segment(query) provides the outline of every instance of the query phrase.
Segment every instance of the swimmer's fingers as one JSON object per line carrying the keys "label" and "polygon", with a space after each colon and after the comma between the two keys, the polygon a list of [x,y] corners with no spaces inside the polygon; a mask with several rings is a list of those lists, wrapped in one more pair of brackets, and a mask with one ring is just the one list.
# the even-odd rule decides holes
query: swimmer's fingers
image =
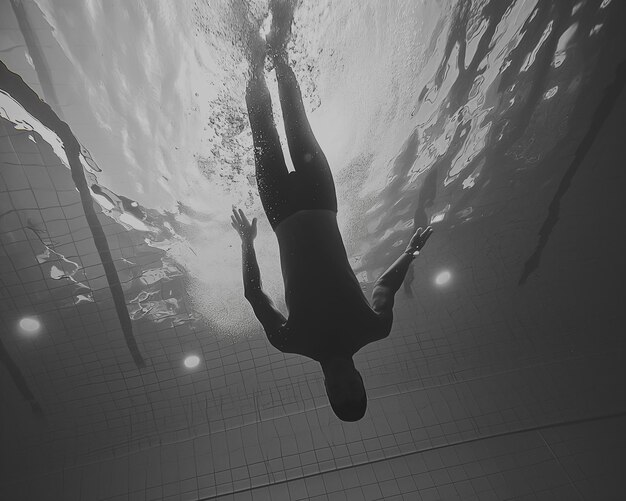
{"label": "swimmer's fingers", "polygon": [[416,250],[418,251],[422,249],[433,231],[432,227],[428,226],[425,230],[422,230],[422,227],[419,227],[411,238],[408,249],[412,251]]}
{"label": "swimmer's fingers", "polygon": [[241,221],[238,213],[236,208],[233,206],[232,210],[233,214],[231,217],[235,222],[236,224],[240,225],[241,223]]}
{"label": "swimmer's fingers", "polygon": [[247,218],[241,209],[237,209],[233,206],[233,216],[231,218],[240,228],[245,229],[250,228],[251,225]]}
{"label": "swimmer's fingers", "polygon": [[419,239],[422,232],[422,227],[419,227],[410,239],[409,248],[413,248],[417,249],[419,243]]}
{"label": "swimmer's fingers", "polygon": [[234,206],[232,210],[233,214],[231,215],[231,219],[232,223],[240,227],[242,226],[242,222],[240,217],[235,207]]}
{"label": "swimmer's fingers", "polygon": [[231,216],[231,226],[238,232],[242,239],[254,239],[257,234],[257,218],[253,218],[251,224],[241,209],[237,209],[233,206],[233,213]]}
{"label": "swimmer's fingers", "polygon": [[235,216],[231,216],[231,225],[240,236],[242,235],[242,228],[241,226],[234,217]]}
{"label": "swimmer's fingers", "polygon": [[420,239],[422,243],[422,245],[425,244],[428,239],[432,234],[433,232],[433,228],[430,226],[428,226],[422,233],[420,236]]}
{"label": "swimmer's fingers", "polygon": [[421,250],[424,246],[429,237],[433,234],[433,230],[431,226],[429,226],[422,232],[421,233],[418,238],[418,250]]}
{"label": "swimmer's fingers", "polygon": [[239,213],[240,219],[245,227],[250,227],[250,223],[247,218],[243,211],[240,209],[239,208]]}

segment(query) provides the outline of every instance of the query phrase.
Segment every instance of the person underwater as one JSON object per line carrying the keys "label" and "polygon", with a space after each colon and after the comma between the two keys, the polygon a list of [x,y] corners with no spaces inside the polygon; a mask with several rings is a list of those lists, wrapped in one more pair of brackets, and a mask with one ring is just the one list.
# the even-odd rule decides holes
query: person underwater
{"label": "person underwater", "polygon": [[[272,25],[266,41],[256,31],[250,52],[250,76],[246,91],[246,103],[253,136],[256,178],[263,209],[278,240],[288,319],[279,311],[263,289],[254,247],[257,230],[257,218],[249,221],[243,211],[233,208],[231,223],[241,238],[242,250],[244,293],[272,345],[281,352],[301,354],[320,363],[324,376],[325,389],[334,413],[343,421],[356,421],[365,416],[367,397],[362,378],[353,361],[354,354],[368,344],[386,338],[392,328],[394,299],[412,262],[432,234],[432,227],[417,229],[404,253],[379,277],[374,286],[370,305],[350,265],[337,222],[337,201],[334,181],[326,158],[312,131],[306,115],[298,82],[288,63],[286,46],[290,35],[293,16],[293,2],[271,1]],[[288,146],[295,171],[288,172],[273,117],[271,99],[265,78],[265,59],[271,58],[276,75]]]}

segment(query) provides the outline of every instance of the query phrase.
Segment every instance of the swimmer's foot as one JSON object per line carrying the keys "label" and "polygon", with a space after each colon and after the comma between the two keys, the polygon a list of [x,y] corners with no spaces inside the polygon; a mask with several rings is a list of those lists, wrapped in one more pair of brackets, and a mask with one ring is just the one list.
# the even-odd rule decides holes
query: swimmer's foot
{"label": "swimmer's foot", "polygon": [[291,27],[296,4],[296,0],[271,0],[269,5],[272,16],[272,22],[269,34],[266,39],[267,43],[268,51],[272,59],[281,58],[286,58],[286,48],[291,36]]}

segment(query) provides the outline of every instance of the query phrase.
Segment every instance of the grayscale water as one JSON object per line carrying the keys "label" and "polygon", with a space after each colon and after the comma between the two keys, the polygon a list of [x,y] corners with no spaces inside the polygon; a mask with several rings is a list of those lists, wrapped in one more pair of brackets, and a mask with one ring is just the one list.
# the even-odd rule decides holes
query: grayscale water
{"label": "grayscale water", "polygon": [[[432,225],[435,231],[396,297],[394,330],[387,339],[367,346],[355,358],[371,398],[366,416],[360,423],[340,423],[329,410],[320,369],[312,360],[280,353],[270,346],[243,295],[239,238],[229,224],[232,205],[259,219],[257,252],[265,289],[285,312],[277,243],[259,202],[245,98],[247,67],[241,38],[246,25],[267,18],[267,0],[106,1],[0,0],[0,162],[0,499],[267,499],[393,499],[612,499],[624,491],[626,383],[624,343],[624,166],[626,55],[626,5],[620,0],[303,0],[296,11],[288,55],[301,86],[311,126],[331,165],[337,188],[340,228],[355,272],[365,292],[406,246],[414,227]],[[284,141],[275,77],[268,67],[267,75],[280,134]]]}

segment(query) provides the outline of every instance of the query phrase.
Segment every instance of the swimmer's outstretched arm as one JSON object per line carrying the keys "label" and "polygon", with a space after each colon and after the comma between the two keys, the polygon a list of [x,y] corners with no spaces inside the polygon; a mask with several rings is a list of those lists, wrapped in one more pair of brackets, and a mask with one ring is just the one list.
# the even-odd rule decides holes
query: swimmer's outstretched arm
{"label": "swimmer's outstretched arm", "polygon": [[257,221],[255,217],[250,224],[242,210],[233,208],[233,214],[231,218],[231,224],[241,237],[242,243],[242,264],[244,288],[244,296],[250,302],[256,316],[269,336],[287,322],[285,318],[275,307],[271,299],[262,289],[260,272],[254,247],[254,240],[257,234]]}
{"label": "swimmer's outstretched arm", "polygon": [[383,316],[391,316],[394,303],[394,298],[395,294],[401,286],[410,265],[416,255],[423,247],[433,231],[430,226],[424,230],[420,227],[412,237],[405,251],[381,276],[375,284],[372,294],[372,306],[375,311]]}
{"label": "swimmer's outstretched arm", "polygon": [[254,248],[254,240],[257,235],[257,219],[253,218],[252,223],[249,222],[242,210],[233,208],[233,213],[231,216],[231,224],[240,236],[242,243],[242,258],[243,270],[244,292],[245,297],[247,298],[262,290],[260,272]]}

